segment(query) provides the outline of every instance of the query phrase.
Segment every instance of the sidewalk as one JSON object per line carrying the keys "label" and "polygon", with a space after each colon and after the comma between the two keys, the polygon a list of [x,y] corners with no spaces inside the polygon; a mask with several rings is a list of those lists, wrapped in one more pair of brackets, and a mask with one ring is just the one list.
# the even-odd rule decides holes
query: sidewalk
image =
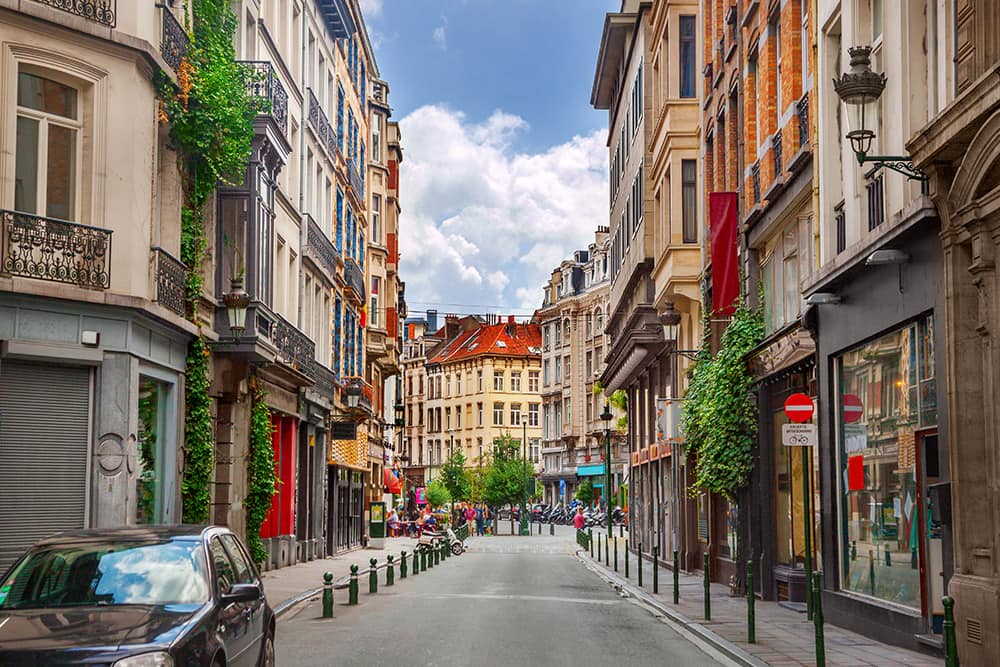
{"label": "sidewalk", "polygon": [[360,574],[364,575],[364,583],[367,587],[367,576],[371,558],[376,558],[380,567],[385,563],[387,555],[392,554],[398,565],[402,550],[406,550],[408,563],[416,542],[415,538],[386,538],[385,549],[360,548],[333,556],[306,562],[262,573],[262,580],[267,598],[279,617],[297,603],[319,594],[322,589],[324,572],[332,572],[336,588],[345,586],[349,577],[351,565],[358,565]]}
{"label": "sidewalk", "polygon": [[[727,586],[711,583],[711,621],[704,621],[703,578],[682,573],[679,577],[680,601],[677,606],[672,603],[673,588],[672,571],[660,564],[659,572],[659,595],[652,595],[652,562],[643,561],[643,588],[638,588],[635,555],[630,553],[630,578],[624,580],[624,555],[620,554],[618,574],[604,565],[603,560],[591,559],[588,551],[578,550],[578,557],[589,567],[624,591],[655,606],[667,616],[741,664],[757,667],[761,665],[815,665],[815,627],[806,615],[780,606],[776,603],[757,600],[755,604],[756,630],[756,644],[747,644],[747,607],[745,597],[731,597]],[[943,659],[888,645],[826,623],[824,627],[826,665],[886,667],[941,667]]]}

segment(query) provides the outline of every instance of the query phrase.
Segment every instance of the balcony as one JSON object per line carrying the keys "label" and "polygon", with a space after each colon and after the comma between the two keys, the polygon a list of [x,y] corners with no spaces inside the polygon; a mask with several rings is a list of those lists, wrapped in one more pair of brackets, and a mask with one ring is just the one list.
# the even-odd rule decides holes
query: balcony
{"label": "balcony", "polygon": [[760,172],[759,163],[755,163],[751,169],[753,204],[760,204]]}
{"label": "balcony", "polygon": [[315,344],[302,331],[279,315],[275,315],[275,321],[270,338],[273,345],[277,348],[279,361],[299,371],[314,380],[315,366]]}
{"label": "balcony", "polygon": [[352,384],[360,384],[362,392],[355,412],[367,416],[372,416],[375,396],[374,387],[362,377],[358,376],[344,376],[341,388],[341,399],[346,406],[347,398],[345,393],[345,389]]}
{"label": "balcony", "polygon": [[307,243],[306,252],[320,268],[326,271],[331,279],[337,276],[341,263],[340,255],[326,234],[312,218],[307,214]]}
{"label": "balcony", "polygon": [[357,31],[357,27],[347,6],[346,0],[316,0],[316,3],[333,38],[338,39],[348,38]]}
{"label": "balcony", "polygon": [[186,31],[169,8],[163,4],[161,8],[162,21],[161,52],[164,59],[177,74],[183,58],[187,55],[190,45],[190,40]]}
{"label": "balcony", "polygon": [[364,274],[355,260],[348,257],[345,261],[344,277],[348,288],[348,295],[353,297],[356,302],[361,305],[365,304],[366,295]]}
{"label": "balcony", "polygon": [[311,368],[311,373],[305,373],[313,378],[315,383],[312,389],[326,400],[333,404],[336,392],[336,377],[334,373],[321,363],[313,359],[310,364]]}
{"label": "balcony", "polygon": [[808,93],[805,93],[797,104],[798,130],[799,147],[807,146],[809,139],[809,116]]}
{"label": "balcony", "polygon": [[163,249],[155,246],[153,250],[156,268],[156,294],[155,301],[182,317],[187,315],[187,278],[188,270],[187,266]]}
{"label": "balcony", "polygon": [[319,143],[323,146],[331,160],[335,160],[337,145],[337,137],[336,132],[322,108],[320,103],[313,93],[312,89],[308,89],[309,102],[308,111],[308,122],[316,136]]}
{"label": "balcony", "polygon": [[355,193],[359,202],[364,203],[364,187],[362,178],[358,169],[357,160],[351,158],[348,162],[348,169],[349,183],[351,188]]}
{"label": "balcony", "polygon": [[117,0],[35,0],[41,3],[55,8],[113,28],[116,26],[117,16]]}
{"label": "balcony", "polygon": [[52,282],[65,283],[85,288],[105,290],[110,287],[111,253],[111,230],[104,229],[15,211],[1,210],[2,226],[0,244],[0,273]]}
{"label": "balcony", "polygon": [[885,214],[884,187],[883,180],[884,172],[876,167],[865,174],[867,181],[866,185],[867,201],[868,227],[869,231],[873,231],[885,221]]}
{"label": "balcony", "polygon": [[247,309],[246,328],[239,340],[233,340],[225,306],[220,303],[216,306],[214,320],[215,330],[219,335],[219,341],[212,346],[216,351],[234,356],[252,364],[266,365],[277,364],[274,368],[285,368],[289,380],[301,386],[311,385],[316,378],[315,343],[295,326],[273,311],[265,304],[254,300]]}
{"label": "balcony", "polygon": [[246,77],[246,87],[248,95],[256,106],[257,114],[265,116],[270,116],[280,128],[283,134],[287,135],[288,115],[288,95],[280,81],[272,64],[267,61],[239,61],[247,68]]}
{"label": "balcony", "polygon": [[782,139],[782,131],[777,131],[772,138],[772,152],[774,171],[774,179],[776,180],[780,178],[783,172]]}

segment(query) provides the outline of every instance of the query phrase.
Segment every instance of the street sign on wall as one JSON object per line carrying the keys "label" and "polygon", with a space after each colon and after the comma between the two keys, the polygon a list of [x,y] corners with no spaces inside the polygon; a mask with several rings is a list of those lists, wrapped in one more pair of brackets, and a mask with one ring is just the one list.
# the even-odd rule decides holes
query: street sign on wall
{"label": "street sign on wall", "polygon": [[814,412],[814,405],[812,399],[807,395],[803,393],[796,393],[789,396],[784,403],[784,410],[786,415],[791,422],[802,423],[807,422],[811,420]]}
{"label": "street sign on wall", "polygon": [[793,446],[816,447],[818,439],[816,424],[810,424],[792,423],[782,425],[782,442],[784,446]]}

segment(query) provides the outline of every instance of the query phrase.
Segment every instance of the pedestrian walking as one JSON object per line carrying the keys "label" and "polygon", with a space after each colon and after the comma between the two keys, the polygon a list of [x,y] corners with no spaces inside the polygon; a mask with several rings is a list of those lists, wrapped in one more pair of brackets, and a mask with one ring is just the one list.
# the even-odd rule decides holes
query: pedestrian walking
{"label": "pedestrian walking", "polygon": [[493,512],[489,506],[484,506],[484,517],[486,529],[486,534],[494,534],[492,525],[493,521]]}
{"label": "pedestrian walking", "polygon": [[573,523],[574,527],[578,530],[582,530],[585,525],[585,520],[582,507],[577,507],[577,512],[573,519]]}
{"label": "pedestrian walking", "polygon": [[465,521],[471,530],[471,528],[476,516],[476,512],[471,505],[467,505],[464,514]]}
{"label": "pedestrian walking", "polygon": [[476,534],[478,536],[485,536],[485,519],[483,507],[481,505],[476,507],[475,512]]}

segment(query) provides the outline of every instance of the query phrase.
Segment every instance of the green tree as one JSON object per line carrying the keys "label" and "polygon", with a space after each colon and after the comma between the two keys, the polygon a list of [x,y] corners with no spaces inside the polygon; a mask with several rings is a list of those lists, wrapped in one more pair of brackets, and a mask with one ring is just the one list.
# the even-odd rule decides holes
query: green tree
{"label": "green tree", "polygon": [[440,479],[436,479],[427,487],[425,496],[427,501],[432,508],[439,508],[451,502],[452,497],[447,487]]}
{"label": "green tree", "polygon": [[472,494],[472,483],[470,471],[466,469],[466,458],[461,449],[457,447],[441,467],[441,473],[439,478],[443,483],[450,493],[452,499],[456,501],[469,501]]}
{"label": "green tree", "polygon": [[525,485],[528,479],[525,474],[525,460],[520,454],[520,445],[508,433],[494,441],[494,456],[483,477],[482,499],[488,504],[495,507],[511,504],[518,504],[525,498]]}
{"label": "green tree", "polygon": [[590,505],[593,501],[594,493],[594,489],[590,480],[586,479],[578,486],[574,497],[586,505]]}

